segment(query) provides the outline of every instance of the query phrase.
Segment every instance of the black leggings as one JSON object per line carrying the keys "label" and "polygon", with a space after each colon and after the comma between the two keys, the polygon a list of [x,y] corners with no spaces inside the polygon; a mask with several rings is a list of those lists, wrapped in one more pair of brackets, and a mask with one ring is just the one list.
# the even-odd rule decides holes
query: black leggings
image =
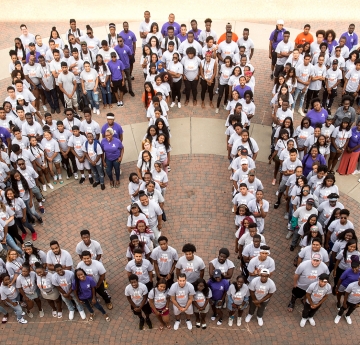
{"label": "black leggings", "polygon": [[345,310],[348,310],[346,314],[346,316],[350,316],[355,309],[356,309],[357,305],[358,304],[354,304],[352,303],[348,302],[346,303],[347,305],[347,309],[344,309],[344,308],[342,305],[337,315],[340,316],[342,316]]}
{"label": "black leggings", "polygon": [[22,244],[24,243],[21,236],[19,235],[17,226],[15,225],[17,224],[12,224],[14,225],[8,226],[8,233],[14,240],[14,241],[16,240],[20,242],[20,244]]}
{"label": "black leggings", "polygon": [[184,80],[185,88],[186,101],[189,101],[190,95],[190,90],[192,93],[193,97],[193,101],[196,101],[197,99],[197,88],[198,80],[194,80],[190,81],[188,80]]}
{"label": "black leggings", "polygon": [[308,89],[306,96],[306,102],[305,109],[308,109],[310,104],[311,100],[318,97],[320,90],[312,90]]}
{"label": "black leggings", "polygon": [[333,102],[337,95],[337,89],[331,89],[331,94],[329,95],[327,91],[327,89],[325,89],[323,95],[323,97],[322,106],[327,109],[330,109],[333,103]]}
{"label": "black leggings", "polygon": [[172,97],[172,101],[175,102],[175,98],[177,97],[179,103],[180,103],[181,97],[181,92],[182,78],[177,82],[173,82],[171,90]]}
{"label": "black leggings", "polygon": [[229,87],[226,83],[226,85],[221,85],[219,82],[219,89],[217,103],[217,108],[219,108],[224,91],[225,90],[224,106],[225,105],[226,105],[228,99],[229,93]]}
{"label": "black leggings", "polygon": [[204,101],[206,92],[207,90],[209,94],[209,98],[211,102],[213,99],[213,90],[215,85],[215,81],[213,81],[213,82],[210,86],[208,85],[206,80],[202,79],[201,80],[201,100]]}
{"label": "black leggings", "polygon": [[[73,176],[73,173],[77,173],[78,171],[76,163],[75,156],[70,150],[68,154],[66,159],[62,153],[61,152],[62,162],[62,163],[66,165],[67,175],[69,177]],[[71,170],[70,162],[71,160],[72,168]]]}

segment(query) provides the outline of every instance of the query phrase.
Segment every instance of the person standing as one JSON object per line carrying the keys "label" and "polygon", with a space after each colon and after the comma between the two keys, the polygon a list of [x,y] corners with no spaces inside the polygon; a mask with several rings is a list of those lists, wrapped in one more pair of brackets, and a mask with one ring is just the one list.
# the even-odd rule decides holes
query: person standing
{"label": "person standing", "polygon": [[[130,29],[129,31],[129,26],[128,22],[124,21],[123,24],[123,31],[120,32],[118,36],[122,37],[124,41],[124,44],[129,47],[131,51],[130,62],[130,69],[129,71],[130,79],[128,75],[126,75],[129,85],[129,91],[131,88],[131,81],[129,84],[129,80],[134,80],[134,78],[132,75],[133,69],[133,65],[135,61],[136,47],[136,43],[137,39],[135,34]],[[131,93],[130,91],[129,93],[134,97]]]}
{"label": "person standing", "polygon": [[80,236],[82,240],[78,243],[76,247],[75,251],[79,256],[81,260],[82,258],[82,252],[85,251],[89,251],[93,257],[90,257],[94,260],[100,261],[103,253],[103,251],[99,242],[94,240],[95,239],[91,239],[89,230],[85,229],[80,231]]}
{"label": "person standing", "polygon": [[236,314],[236,310],[238,312],[237,319],[237,326],[240,327],[241,325],[241,319],[244,309],[246,309],[249,303],[249,295],[250,295],[248,286],[245,284],[245,280],[243,276],[239,275],[234,282],[230,284],[229,288],[227,292],[228,298],[227,308],[229,312],[229,318],[228,325],[231,327],[233,324],[234,318]]}
{"label": "person standing", "polygon": [[115,115],[112,113],[107,113],[106,117],[106,121],[108,121],[102,126],[101,131],[102,136],[105,137],[106,130],[109,128],[111,128],[112,129],[114,133],[113,136],[118,139],[122,142],[123,140],[123,132],[124,132],[120,124],[116,122],[115,121]]}
{"label": "person standing", "polygon": [[143,48],[146,43],[146,38],[149,32],[150,32],[150,28],[152,23],[150,20],[150,16],[151,16],[149,11],[145,11],[144,14],[144,22],[143,20],[140,24],[139,30],[139,34],[142,40],[142,46]]}
{"label": "person standing", "polygon": [[186,324],[188,329],[190,330],[192,329],[192,325],[190,317],[193,313],[193,304],[192,304],[195,293],[193,285],[187,282],[186,273],[180,273],[177,278],[177,282],[172,285],[169,291],[169,295],[173,304],[173,310],[175,317],[174,330],[178,330],[181,322],[180,318],[182,313],[186,313]]}
{"label": "person standing", "polygon": [[99,79],[98,76],[98,72],[94,69],[90,67],[90,63],[86,60],[83,65],[84,69],[80,74],[82,89],[83,94],[86,95],[93,109],[94,114],[100,115],[99,104],[99,100],[98,83]]}
{"label": "person standing", "polygon": [[110,70],[111,74],[110,79],[110,85],[112,88],[112,90],[115,94],[117,101],[117,106],[119,107],[123,107],[123,98],[125,87],[125,67],[121,60],[117,60],[116,52],[112,52],[110,56],[111,56],[111,60],[108,62],[108,66]]}
{"label": "person standing", "polygon": [[290,36],[290,32],[288,31],[284,31],[283,36],[283,40],[277,44],[275,51],[277,55],[276,65],[274,71],[274,83],[276,84],[278,83],[279,75],[283,72],[285,64],[287,60],[292,53],[294,48],[294,43],[289,41]]}
{"label": "person standing", "polygon": [[354,47],[356,48],[358,44],[358,35],[354,32],[355,28],[355,24],[350,24],[348,28],[348,31],[342,34],[340,37],[345,37],[346,39],[346,43],[344,44],[348,47],[349,51],[351,51],[355,48]]}
{"label": "person standing", "polygon": [[213,39],[213,43],[216,44],[217,40],[217,36],[216,32],[211,29],[212,20],[209,18],[208,18],[204,20],[205,26],[205,30],[202,30],[198,38],[199,43],[204,47],[206,44],[206,40],[210,35]]}
{"label": "person standing", "polygon": [[277,46],[283,39],[283,35],[285,31],[284,25],[284,21],[281,19],[277,20],[277,21],[275,30],[272,32],[269,38],[269,59],[271,59],[271,73],[270,77],[272,81],[274,78],[274,72],[277,59],[277,54],[275,51],[277,47]]}
{"label": "person standing", "polygon": [[61,62],[61,65],[62,73],[59,74],[58,79],[58,84],[59,88],[64,95],[64,97],[66,108],[73,108],[77,113],[78,102],[76,90],[77,90],[77,82],[74,74],[68,70],[68,66],[66,62]]}
{"label": "person standing", "polygon": [[250,38],[249,37],[249,30],[248,28],[244,28],[243,31],[243,37],[240,37],[237,42],[237,43],[239,47],[245,47],[245,54],[248,58],[248,60],[251,60],[252,56],[253,58],[254,50],[254,43],[252,39]]}
{"label": "person standing", "polygon": [[272,296],[275,292],[276,288],[275,284],[272,279],[269,278],[270,274],[269,269],[263,268],[260,272],[260,276],[252,280],[249,285],[250,299],[250,305],[249,312],[245,319],[245,322],[249,323],[257,307],[257,315],[258,325],[261,326],[263,325],[263,315],[266,308]]}
{"label": "person standing", "polygon": [[52,249],[47,252],[47,261],[46,259],[47,269],[50,271],[54,271],[54,265],[57,264],[61,264],[64,270],[72,270],[73,266],[73,261],[69,252],[65,250],[60,248],[59,243],[54,240],[50,242],[50,248]]}
{"label": "person standing", "polygon": [[311,44],[314,40],[313,36],[310,32],[311,27],[310,24],[305,24],[303,31],[296,36],[295,41],[296,46],[306,44],[304,43],[308,43]]}
{"label": "person standing", "polygon": [[174,34],[175,36],[179,34],[180,34],[180,25],[176,22],[175,21],[175,15],[172,13],[170,13],[168,18],[168,22],[164,23],[161,30],[161,34],[165,37],[167,36],[167,30],[168,26],[172,26],[174,29]]}
{"label": "person standing", "polygon": [[327,273],[323,273],[318,276],[318,281],[310,284],[306,291],[306,303],[304,304],[304,308],[302,314],[302,318],[299,325],[303,328],[308,320],[311,326],[315,326],[316,324],[313,318],[316,312],[320,309],[321,305],[325,302],[331,292],[331,286],[328,282],[329,277]]}

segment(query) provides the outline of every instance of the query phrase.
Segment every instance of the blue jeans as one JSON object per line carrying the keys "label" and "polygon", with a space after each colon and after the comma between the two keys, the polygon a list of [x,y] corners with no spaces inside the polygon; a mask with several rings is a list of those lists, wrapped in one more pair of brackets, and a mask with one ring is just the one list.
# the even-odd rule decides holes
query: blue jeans
{"label": "blue jeans", "polygon": [[102,87],[100,84],[100,88],[101,90],[103,103],[104,105],[109,104],[110,106],[111,102],[111,93],[110,84],[110,80],[108,80],[107,84],[106,82],[106,87]]}
{"label": "blue jeans", "polygon": [[40,216],[36,211],[34,206],[34,202],[33,200],[33,205],[31,208],[29,204],[30,200],[30,199],[26,200],[23,200],[26,206],[27,210],[28,214],[29,213],[38,219],[38,220],[42,218]]}
{"label": "blue jeans", "polygon": [[299,95],[301,93],[299,107],[299,109],[302,109],[304,101],[307,91],[303,93],[302,92],[303,91],[297,88],[296,88],[293,96],[294,102],[291,107],[291,109],[294,109],[295,107],[296,102]]}
{"label": "blue jeans", "polygon": [[8,313],[1,305],[0,308],[0,313],[4,314],[2,315],[7,315]]}
{"label": "blue jeans", "polygon": [[[81,299],[82,302],[84,302],[86,307],[92,315],[94,312],[94,311],[91,305],[92,300],[90,299],[84,299],[86,300]],[[96,299],[96,303],[92,305],[99,310],[104,316],[106,313],[102,306],[97,301],[97,300]]]}
{"label": "blue jeans", "polygon": [[86,95],[88,99],[91,104],[92,108],[96,108],[98,111],[99,107],[99,97],[98,90],[96,94],[93,90],[86,90],[87,94],[88,95]]}
{"label": "blue jeans", "polygon": [[6,237],[6,244],[16,251],[21,255],[23,255],[23,252],[20,247],[18,247],[12,236],[9,234],[7,234]]}
{"label": "blue jeans", "polygon": [[[61,293],[61,297],[64,302],[66,305],[69,311],[75,311],[75,308],[73,304],[71,299],[69,298],[65,298]],[[74,292],[73,291],[70,295],[72,296],[74,301],[75,301],[76,306],[79,312],[84,310],[83,306],[82,305],[75,296]]]}
{"label": "blue jeans", "polygon": [[[22,319],[22,308],[19,303],[15,306],[12,306],[14,305],[7,303],[5,300],[5,304],[11,308],[12,308],[16,315],[17,319],[18,320]],[[18,302],[20,299],[20,294],[19,294],[16,299],[13,299],[10,301],[14,302]]]}
{"label": "blue jeans", "polygon": [[48,91],[44,90],[44,93],[47,101],[50,106],[51,109],[57,109],[59,108],[59,104],[58,99],[56,88],[53,89]]}
{"label": "blue jeans", "polygon": [[91,163],[90,165],[92,173],[94,176],[95,182],[101,182],[99,183],[104,184],[104,177],[103,166],[101,162],[100,164],[93,166]]}
{"label": "blue jeans", "polygon": [[116,160],[110,160],[106,158],[106,163],[107,167],[106,168],[106,172],[111,182],[112,180],[113,182],[113,177],[112,172],[113,168],[115,170],[116,180],[117,181],[121,180],[120,179],[120,162],[119,162]]}

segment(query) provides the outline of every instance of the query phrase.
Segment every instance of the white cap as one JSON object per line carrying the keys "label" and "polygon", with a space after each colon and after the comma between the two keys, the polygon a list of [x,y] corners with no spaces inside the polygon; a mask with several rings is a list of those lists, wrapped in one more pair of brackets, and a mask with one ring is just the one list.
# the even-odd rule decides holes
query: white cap
{"label": "white cap", "polygon": [[243,164],[248,164],[248,160],[246,158],[242,158],[240,162],[241,162],[241,166]]}
{"label": "white cap", "polygon": [[278,19],[277,22],[277,24],[281,24],[284,25],[284,20],[280,19]]}

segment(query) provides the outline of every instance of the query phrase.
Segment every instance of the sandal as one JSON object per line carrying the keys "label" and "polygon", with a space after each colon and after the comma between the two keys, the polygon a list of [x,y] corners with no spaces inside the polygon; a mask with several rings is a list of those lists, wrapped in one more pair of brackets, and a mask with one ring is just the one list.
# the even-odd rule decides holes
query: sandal
{"label": "sandal", "polygon": [[62,180],[60,180],[59,183],[62,184],[65,182]]}
{"label": "sandal", "polygon": [[94,319],[94,314],[90,314],[89,319],[89,321],[93,321]]}
{"label": "sandal", "polygon": [[274,187],[276,183],[276,179],[273,179],[272,182],[272,184]]}
{"label": "sandal", "polygon": [[110,317],[106,316],[108,317],[105,317],[105,320],[108,322],[110,322]]}
{"label": "sandal", "polygon": [[288,308],[288,312],[292,312],[294,308],[294,304],[290,301],[290,302],[287,307]]}
{"label": "sandal", "polygon": [[170,324],[166,326],[167,329],[171,329],[172,327]]}
{"label": "sandal", "polygon": [[158,330],[159,329],[161,331],[163,331],[164,327],[163,326],[159,326]]}

